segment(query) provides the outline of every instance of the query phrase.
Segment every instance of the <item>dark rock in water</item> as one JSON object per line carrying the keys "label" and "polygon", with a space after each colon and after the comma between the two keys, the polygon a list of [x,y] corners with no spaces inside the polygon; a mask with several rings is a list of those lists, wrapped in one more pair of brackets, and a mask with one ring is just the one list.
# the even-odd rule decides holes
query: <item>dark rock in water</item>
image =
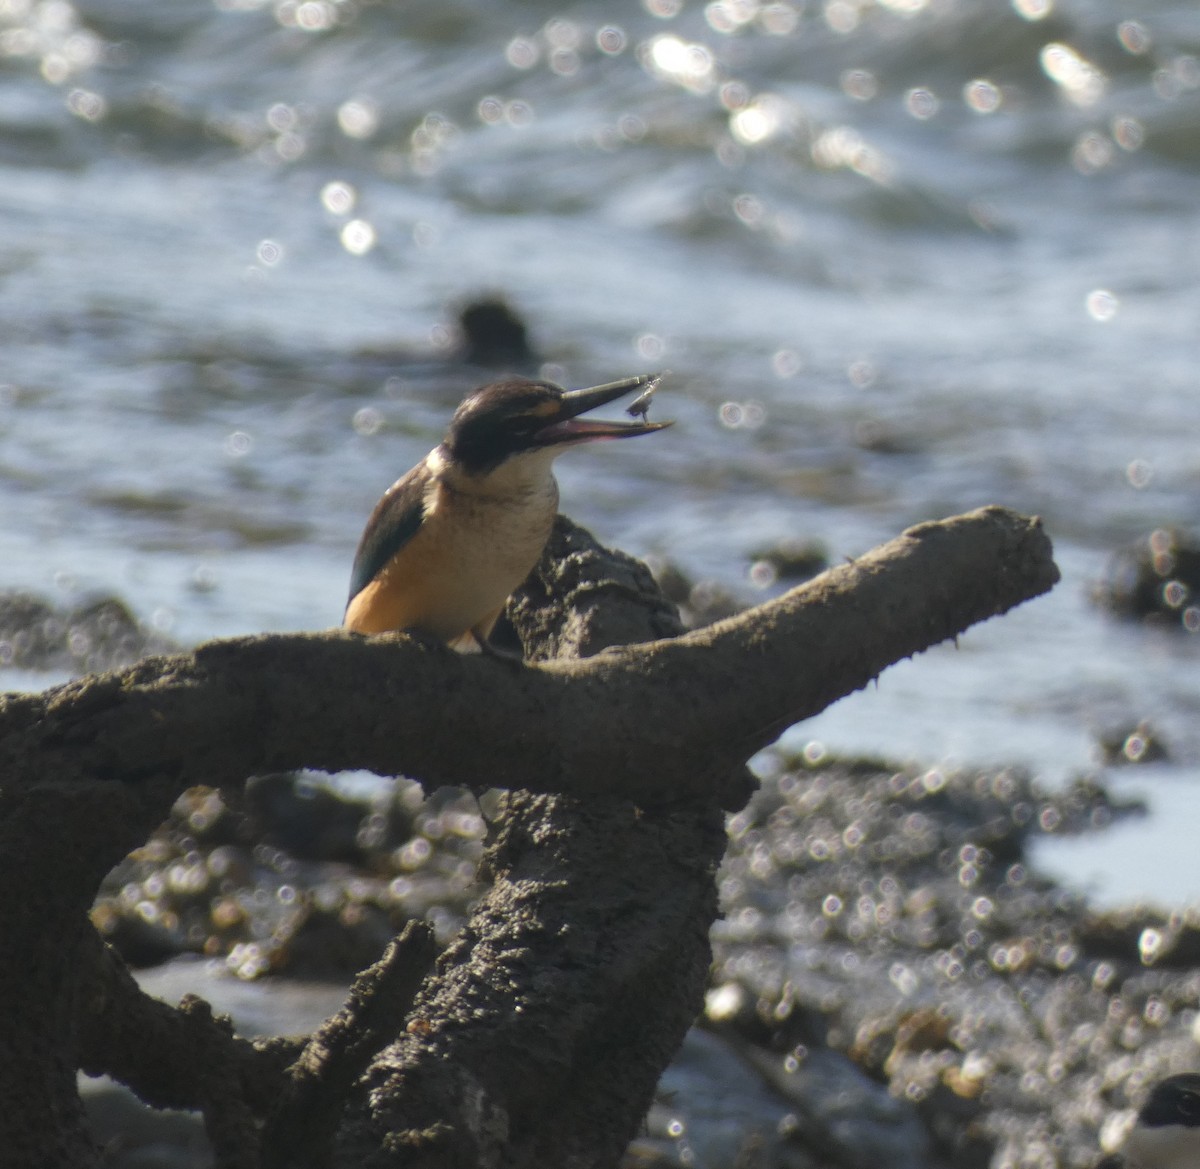
{"label": "dark rock in water", "polygon": [[775,579],[794,582],[808,579],[824,571],[829,565],[827,548],[819,541],[815,540],[784,539],[776,543],[752,550],[749,555],[752,562],[751,575],[756,580],[759,574],[755,571],[761,565],[766,566]]}
{"label": "dark rock in water", "polygon": [[877,418],[869,417],[857,422],[853,430],[854,443],[861,449],[877,454],[892,455],[914,454],[923,448],[913,436],[900,433],[893,425]]}
{"label": "dark rock in water", "polygon": [[711,1032],[694,1027],[661,1080],[644,1132],[632,1145],[623,1164],[628,1167],[689,1165],[719,1167],[755,1166],[815,1169],[831,1164],[851,1169],[928,1169],[928,1137],[913,1105],[889,1095],[885,1086],[867,1076],[843,1055],[824,1048],[784,1055],[750,1048],[725,1032]]}
{"label": "dark rock in water", "polygon": [[136,970],[156,966],[178,955],[183,948],[177,932],[162,922],[159,914],[152,912],[119,913],[109,904],[102,902],[93,909],[92,916],[93,925],[104,939],[119,952],[128,966]]}
{"label": "dark rock in water", "polygon": [[110,596],[95,597],[69,608],[57,606],[42,596],[18,591],[0,592],[0,665],[32,670],[68,670],[74,673],[96,672],[125,666],[148,654],[172,652],[179,648],[163,635],[142,625],[121,599]]}
{"label": "dark rock in water", "polygon": [[1200,968],[1200,909],[1193,908],[1177,912],[1166,912],[1152,907],[1137,906],[1086,916],[1079,926],[1080,941],[1088,955],[1111,961],[1139,964],[1160,969],[1193,970]]}
{"label": "dark rock in water", "polygon": [[[714,991],[707,1006],[761,1052],[790,1053],[797,1061],[814,1051],[812,1013],[826,1022],[826,1044],[911,1107],[923,1124],[928,1168],[981,1169],[988,1165],[1078,1167],[1097,1159],[1099,1125],[1123,1102],[1120,1087],[1137,1071],[1132,1093],[1148,1070],[1193,1058],[1192,1020],[1200,1006],[1200,978],[1186,916],[1137,911],[1114,943],[1101,948],[1087,899],[1038,876],[1029,862],[1029,844],[1043,834],[1092,830],[1134,811],[1090,778],[1050,793],[1021,771],[970,772],[898,769],[867,761],[807,763],[792,759],[730,823],[730,847],[721,877],[724,918],[714,927]],[[842,1145],[818,1148],[823,1165],[857,1165],[858,1153]],[[1149,964],[1156,939],[1167,949],[1172,962]],[[899,1152],[876,1152],[875,1165],[899,1163]]]}
{"label": "dark rock in water", "polygon": [[1104,763],[1111,766],[1142,764],[1167,760],[1170,756],[1168,749],[1156,730],[1144,719],[1132,727],[1126,726],[1112,729],[1100,737],[1101,758]]}
{"label": "dark rock in water", "polygon": [[682,621],[688,629],[699,628],[740,612],[746,607],[718,582],[710,580],[695,582],[675,564],[660,557],[648,556],[645,560],[665,596],[679,608]]}
{"label": "dark rock in water", "polygon": [[1115,555],[1109,565],[1105,579],[1096,589],[1094,595],[1098,603],[1123,616],[1151,621],[1193,632],[1200,632],[1200,545],[1195,538],[1179,530],[1164,528],[1154,531],[1145,539]]}
{"label": "dark rock in water", "polygon": [[385,841],[407,840],[412,819],[393,802],[377,810],[370,801],[352,798],[332,788],[324,777],[281,773],[251,778],[245,787],[243,809],[250,820],[244,827],[244,835],[276,846],[297,860],[332,861],[369,865],[372,853]]}
{"label": "dark rock in water", "polygon": [[842,1053],[825,1048],[801,1046],[783,1056],[761,1052],[745,1052],[745,1056],[792,1107],[792,1123],[787,1135],[793,1143],[825,1156],[848,1169],[872,1169],[886,1164],[891,1169],[928,1169],[931,1151],[928,1133],[912,1103],[889,1093],[886,1086],[873,1079]]}
{"label": "dark rock in water", "polygon": [[459,324],[462,335],[462,355],[467,362],[489,368],[507,368],[520,369],[536,361],[537,357],[529,343],[527,327],[512,307],[501,297],[490,297],[470,302],[462,308],[459,314]]}
{"label": "dark rock in water", "polygon": [[693,581],[673,562],[657,556],[647,556],[646,563],[659,587],[667,598],[677,606],[683,606],[688,602],[693,586]]}
{"label": "dark rock in water", "polygon": [[247,812],[233,811],[214,789],[198,787],[184,793],[154,837],[107,876],[91,913],[98,930],[133,965],[157,962],[170,955],[191,952],[224,959],[230,971],[247,980],[269,973],[347,978],[377,959],[387,941],[413,916],[431,920],[443,941],[460,925],[477,890],[475,874],[486,830],[475,798],[448,788],[425,800],[418,784],[381,784],[368,795],[350,796],[319,775],[274,775],[253,782],[244,802]]}

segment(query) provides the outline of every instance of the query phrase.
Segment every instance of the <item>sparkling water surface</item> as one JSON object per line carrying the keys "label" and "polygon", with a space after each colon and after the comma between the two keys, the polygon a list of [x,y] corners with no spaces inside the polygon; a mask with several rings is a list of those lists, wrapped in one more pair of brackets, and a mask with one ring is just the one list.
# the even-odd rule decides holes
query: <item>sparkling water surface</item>
{"label": "sparkling water surface", "polygon": [[[461,393],[489,375],[450,363],[456,308],[481,293],[503,293],[528,320],[547,373],[573,386],[668,367],[654,413],[679,425],[654,439],[572,452],[559,463],[565,510],[605,541],[719,582],[749,602],[768,594],[747,575],[755,548],[788,537],[821,539],[833,560],[858,554],[915,522],[997,502],[1043,516],[1065,577],[1053,594],[883,674],[878,684],[789,733],[787,742],[931,763],[1024,764],[1052,783],[1097,766],[1097,734],[1150,717],[1170,747],[1172,761],[1111,774],[1121,792],[1145,797],[1150,815],[1090,839],[1046,844],[1041,862],[1110,902],[1145,897],[1174,905],[1200,897],[1194,806],[1200,796],[1199,647],[1193,638],[1114,622],[1088,600],[1113,551],[1157,526],[1193,524],[1200,484],[1194,410],[1200,287],[1200,18],[1183,0],[858,0],[384,5],[318,0],[187,0],[158,7],[122,0],[11,0],[0,7],[0,586],[69,598],[110,591],[182,642],[251,631],[325,628],[339,621],[354,546],[374,499],[434,443]],[[0,670],[5,688],[55,680]]]}

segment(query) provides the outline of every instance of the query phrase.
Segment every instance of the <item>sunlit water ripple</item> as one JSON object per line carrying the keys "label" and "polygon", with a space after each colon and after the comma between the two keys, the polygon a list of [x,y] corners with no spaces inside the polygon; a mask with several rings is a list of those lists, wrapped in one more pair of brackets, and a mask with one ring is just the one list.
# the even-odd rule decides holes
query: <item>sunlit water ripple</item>
{"label": "sunlit water ripple", "polygon": [[399,8],[325,0],[196,0],[151,8],[125,0],[0,4],[0,332],[5,360],[0,391],[0,586],[63,594],[111,590],[183,641],[252,630],[321,628],[336,623],[362,518],[382,489],[431,445],[461,392],[482,376],[445,363],[455,307],[479,291],[503,291],[528,318],[551,373],[574,385],[665,366],[673,371],[656,411],[680,424],[653,442],[575,453],[560,463],[565,508],[612,544],[659,555],[755,599],[745,568],[752,548],[783,536],[819,537],[834,559],[858,553],[913,522],[997,501],[1045,516],[1065,577],[1055,595],[902,667],[790,735],[840,749],[930,760],[1026,763],[1053,780],[1092,766],[1097,732],[1148,715],[1163,729],[1175,762],[1115,780],[1150,796],[1152,816],[1098,841],[1046,849],[1044,859],[1110,898],[1200,896],[1189,828],[1199,791],[1196,645],[1110,622],[1086,598],[1113,548],[1157,525],[1192,523],[1200,481],[1192,414],[1200,256],[1197,191],[1200,21],[1182,0],[1127,6],[1112,0],[828,0],[824,3],[427,4]]}

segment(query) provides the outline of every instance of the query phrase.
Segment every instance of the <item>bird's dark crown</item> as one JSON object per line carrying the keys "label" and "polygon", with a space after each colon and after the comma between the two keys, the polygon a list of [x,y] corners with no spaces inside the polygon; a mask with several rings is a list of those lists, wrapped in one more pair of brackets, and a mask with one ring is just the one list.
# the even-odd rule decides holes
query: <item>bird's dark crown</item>
{"label": "bird's dark crown", "polygon": [[1200,1127],[1200,1073],[1182,1073],[1167,1077],[1155,1085],[1139,1113],[1139,1122],[1148,1127],[1175,1125],[1191,1128]]}
{"label": "bird's dark crown", "polygon": [[446,435],[444,444],[453,460],[471,474],[486,473],[513,455],[540,446],[537,436],[561,414],[563,389],[552,383],[514,377],[487,385],[469,395],[456,410]]}

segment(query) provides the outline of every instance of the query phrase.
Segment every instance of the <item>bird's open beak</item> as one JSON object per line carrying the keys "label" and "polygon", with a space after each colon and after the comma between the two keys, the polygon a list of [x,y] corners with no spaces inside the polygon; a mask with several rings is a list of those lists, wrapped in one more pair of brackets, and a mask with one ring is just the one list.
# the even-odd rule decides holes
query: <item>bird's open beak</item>
{"label": "bird's open beak", "polygon": [[582,419],[578,416],[636,390],[643,390],[643,396],[652,392],[663,374],[653,374],[633,377],[590,388],[564,392],[561,401],[561,410],[557,416],[538,432],[537,439],[541,445],[556,445],[626,437],[660,430],[671,425],[670,421],[654,423],[646,421],[606,421]]}

